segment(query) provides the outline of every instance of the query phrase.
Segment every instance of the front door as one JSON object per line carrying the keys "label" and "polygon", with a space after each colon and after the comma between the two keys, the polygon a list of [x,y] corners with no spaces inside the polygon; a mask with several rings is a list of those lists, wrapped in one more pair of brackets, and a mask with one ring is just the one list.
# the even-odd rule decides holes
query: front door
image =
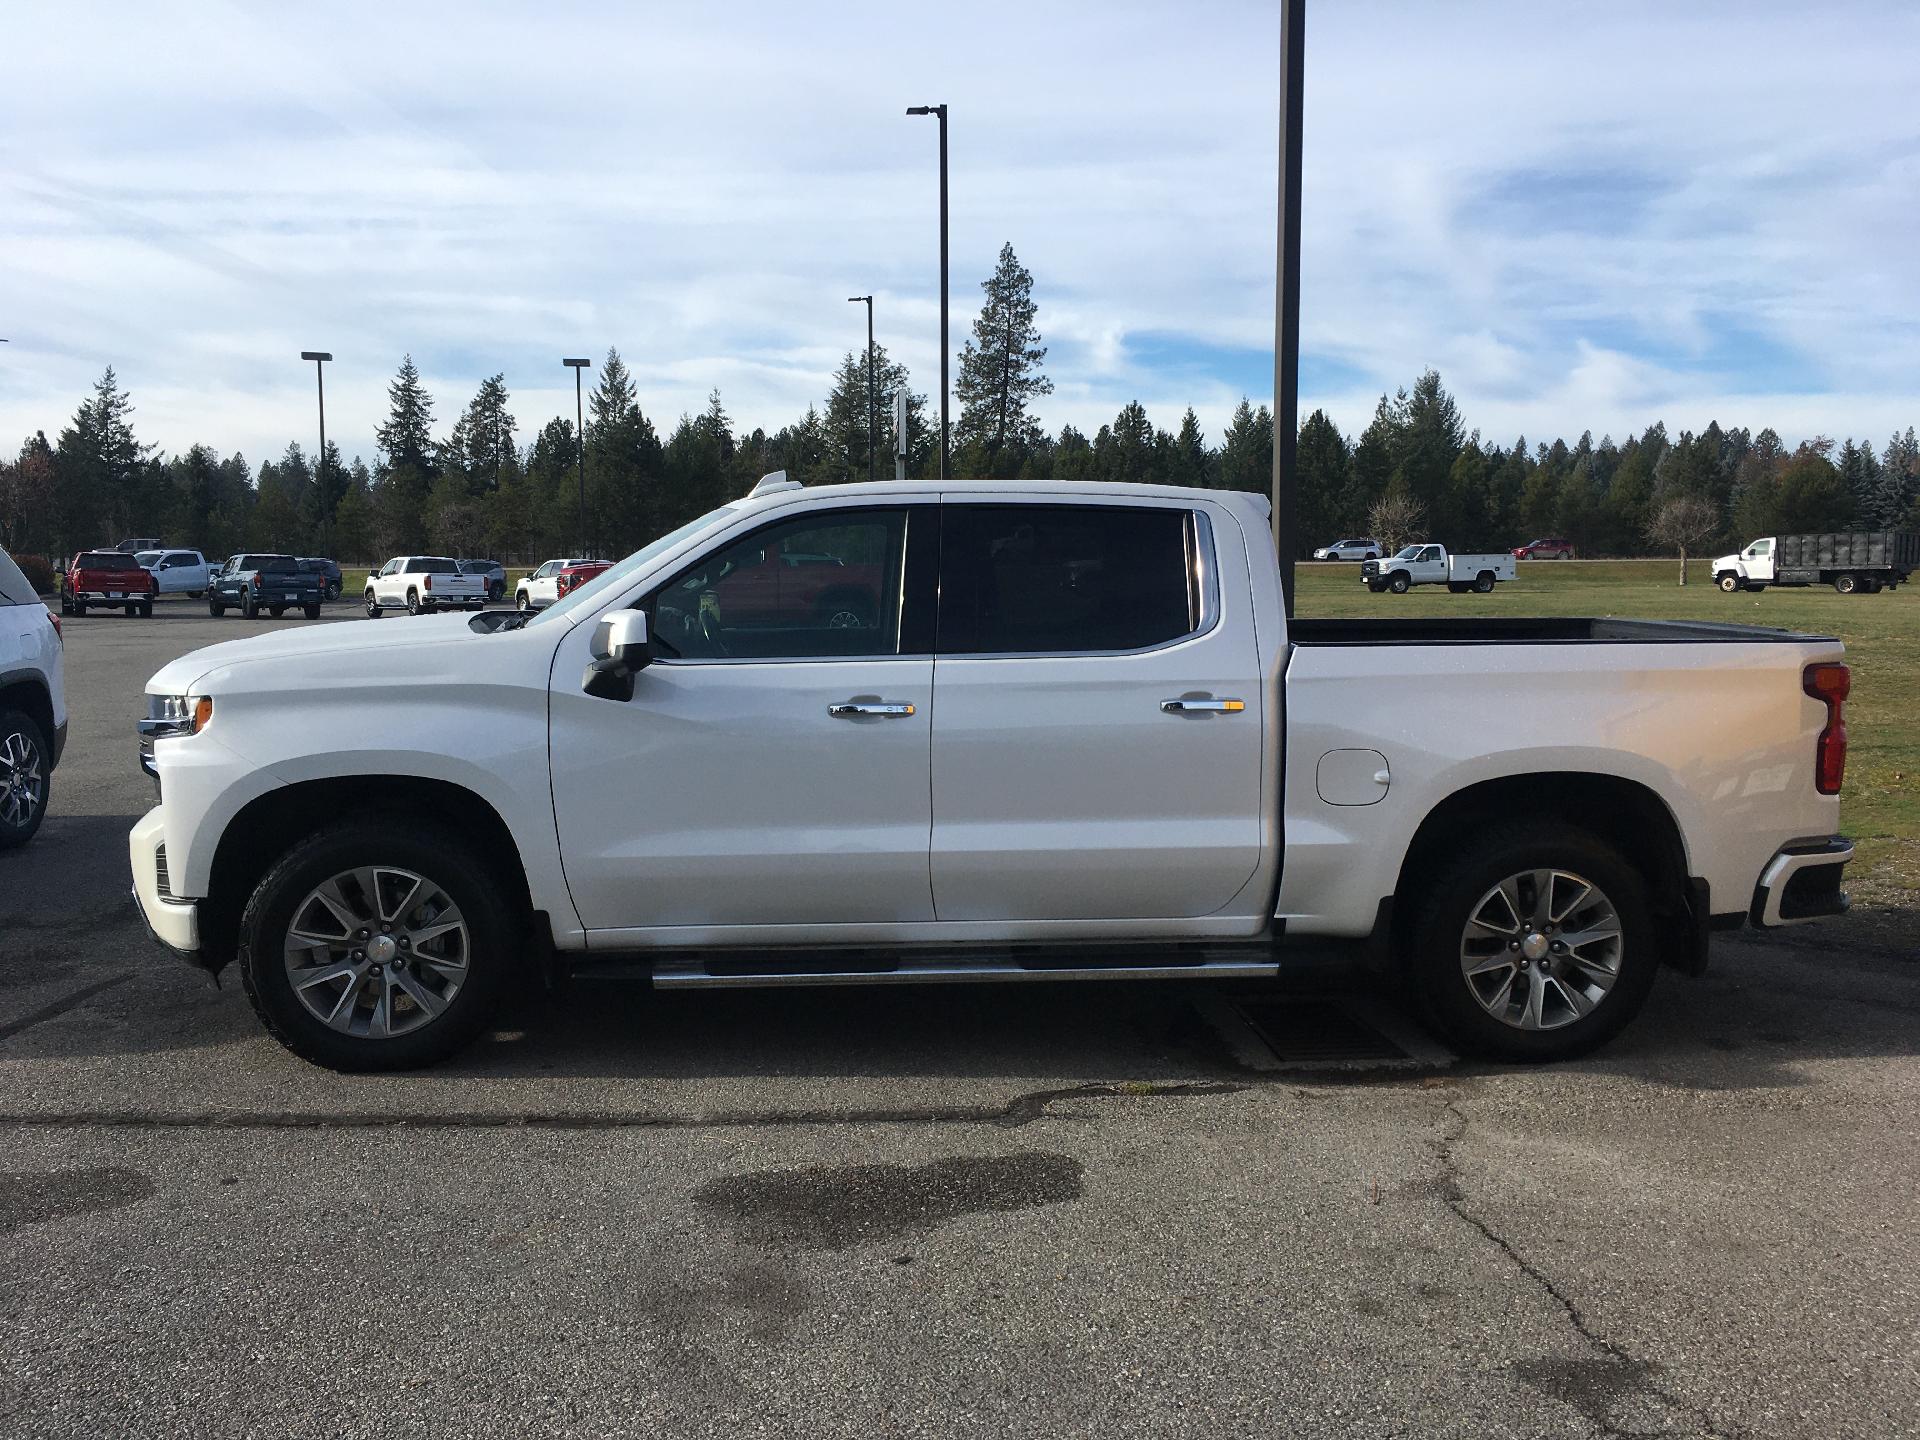
{"label": "front door", "polygon": [[[556,664],[550,704],[555,811],[566,877],[577,910],[589,931],[901,923],[933,919],[928,869],[932,601],[936,505],[817,509],[721,543],[670,579],[647,602],[656,660],[637,675],[628,701],[591,697],[564,664]],[[771,602],[765,585],[788,554],[807,554],[842,571],[858,604],[800,609]]]}
{"label": "front door", "polygon": [[1216,539],[1206,512],[1181,502],[1009,503],[948,496],[943,511],[933,754],[933,883],[936,912],[941,922],[1180,918],[1210,914],[1232,901],[1260,864],[1264,693],[1250,609],[1218,603],[1223,584],[1246,595],[1245,546],[1237,533]]}
{"label": "front door", "polygon": [[1753,542],[1746,553],[1745,566],[1748,579],[1758,581],[1772,581],[1775,576],[1774,542],[1771,537]]}

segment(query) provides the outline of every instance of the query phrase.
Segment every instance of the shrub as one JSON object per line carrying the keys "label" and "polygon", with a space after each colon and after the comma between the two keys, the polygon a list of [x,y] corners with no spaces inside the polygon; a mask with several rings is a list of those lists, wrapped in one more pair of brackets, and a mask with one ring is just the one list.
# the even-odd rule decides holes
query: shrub
{"label": "shrub", "polygon": [[31,555],[19,555],[12,558],[38,595],[49,595],[55,593],[58,587],[52,566],[44,557]]}

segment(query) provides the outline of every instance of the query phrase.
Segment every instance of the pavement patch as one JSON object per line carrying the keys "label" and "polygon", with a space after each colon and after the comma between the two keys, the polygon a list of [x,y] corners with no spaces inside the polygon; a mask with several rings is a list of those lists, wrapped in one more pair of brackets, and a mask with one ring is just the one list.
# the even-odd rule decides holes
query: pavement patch
{"label": "pavement patch", "polygon": [[126,1167],[111,1167],[71,1169],[39,1174],[0,1173],[0,1234],[63,1217],[125,1208],[156,1193],[156,1185],[145,1173]]}

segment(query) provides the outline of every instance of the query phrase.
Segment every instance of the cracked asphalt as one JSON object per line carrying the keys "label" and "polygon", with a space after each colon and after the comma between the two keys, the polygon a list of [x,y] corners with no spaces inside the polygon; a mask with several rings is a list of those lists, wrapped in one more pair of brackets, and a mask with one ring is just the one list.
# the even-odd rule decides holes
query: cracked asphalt
{"label": "cracked asphalt", "polygon": [[67,627],[74,731],[45,829],[29,849],[0,857],[0,1424],[8,1437],[137,1435],[1889,1436],[1920,1431],[1920,956],[1816,925],[1785,942],[1723,937],[1705,980],[1663,976],[1643,1019],[1609,1050],[1578,1064],[1529,1071],[1448,1064],[1303,1073],[1251,1067],[1177,985],[669,994],[603,981],[525,997],[457,1063],[410,1077],[342,1077],[303,1066],[262,1035],[236,986],[214,989],[150,949],[126,900],[124,833],[149,800],[130,732],[143,679],[165,658],[237,630],[168,604],[148,623],[93,616]]}

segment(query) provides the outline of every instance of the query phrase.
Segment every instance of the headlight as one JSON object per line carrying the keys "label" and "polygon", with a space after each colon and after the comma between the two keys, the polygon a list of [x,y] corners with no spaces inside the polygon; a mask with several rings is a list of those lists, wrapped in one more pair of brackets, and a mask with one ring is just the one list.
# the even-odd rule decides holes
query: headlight
{"label": "headlight", "polygon": [[143,737],[162,738],[197,734],[210,723],[214,701],[208,696],[155,695],[149,697],[149,715],[139,728]]}

